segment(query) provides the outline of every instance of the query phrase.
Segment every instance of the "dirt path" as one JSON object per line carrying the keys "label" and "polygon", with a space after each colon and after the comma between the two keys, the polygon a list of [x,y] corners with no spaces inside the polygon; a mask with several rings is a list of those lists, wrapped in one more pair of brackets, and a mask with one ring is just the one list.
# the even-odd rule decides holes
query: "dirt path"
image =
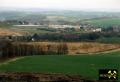
{"label": "dirt path", "polygon": [[[120,48],[115,48],[117,49],[112,49],[104,51],[97,52],[85,53],[75,54],[73,55],[92,55],[102,54],[115,52],[120,51]],[[71,55],[72,55],[74,54],[70,54]]]}
{"label": "dirt path", "polygon": [[110,50],[107,51],[101,52],[99,53],[107,53],[120,51],[120,48],[116,49]]}
{"label": "dirt path", "polygon": [[110,53],[120,51],[120,48],[116,48],[118,49],[115,49],[104,51],[92,53],[85,53],[88,54],[99,54]]}
{"label": "dirt path", "polygon": [[4,65],[9,63],[12,62],[16,61],[17,60],[25,58],[23,57],[19,57],[11,59],[10,59],[4,62],[0,63],[0,65]]}

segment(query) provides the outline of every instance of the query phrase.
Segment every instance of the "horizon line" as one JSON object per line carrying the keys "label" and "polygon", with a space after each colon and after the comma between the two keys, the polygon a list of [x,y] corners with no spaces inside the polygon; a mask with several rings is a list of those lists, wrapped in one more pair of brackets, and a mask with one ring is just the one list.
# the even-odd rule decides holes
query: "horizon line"
{"label": "horizon line", "polygon": [[[69,9],[55,8],[46,8],[32,7],[27,8],[21,7],[0,7],[2,9],[0,11],[37,11],[37,10],[32,10],[34,9],[41,9],[42,12],[43,11],[77,11],[90,12],[120,12],[120,9],[108,9],[96,8],[98,9],[93,8],[89,8],[83,9],[85,8],[77,9]],[[38,10],[39,12],[41,10]],[[18,10],[19,9],[21,10]]]}

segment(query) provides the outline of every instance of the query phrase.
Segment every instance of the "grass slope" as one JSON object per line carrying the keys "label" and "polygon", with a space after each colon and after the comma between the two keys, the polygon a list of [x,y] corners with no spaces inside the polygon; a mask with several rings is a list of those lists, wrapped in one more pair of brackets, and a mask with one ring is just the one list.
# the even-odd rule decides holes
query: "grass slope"
{"label": "grass slope", "polygon": [[55,56],[57,55],[41,56],[33,56],[25,57],[25,58],[10,62],[7,64],[1,64],[0,67],[0,71],[3,72],[14,72],[12,71],[19,72],[32,72],[49,73],[58,73],[73,74],[77,74],[81,75],[85,77],[88,77],[92,79],[98,79],[98,70],[101,69],[110,68],[108,69],[113,68],[118,69],[119,72],[120,68],[120,52],[114,52],[114,53],[93,55],[79,55],[75,56],[65,55]]}

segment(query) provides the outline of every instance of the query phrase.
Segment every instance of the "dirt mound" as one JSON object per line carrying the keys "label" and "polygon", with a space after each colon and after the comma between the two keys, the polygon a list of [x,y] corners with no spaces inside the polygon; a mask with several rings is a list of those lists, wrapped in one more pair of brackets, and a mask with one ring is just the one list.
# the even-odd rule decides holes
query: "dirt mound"
{"label": "dirt mound", "polygon": [[96,81],[87,80],[80,76],[76,75],[72,76],[68,75],[56,74],[48,74],[34,73],[0,73],[0,81],[5,82],[98,82]]}

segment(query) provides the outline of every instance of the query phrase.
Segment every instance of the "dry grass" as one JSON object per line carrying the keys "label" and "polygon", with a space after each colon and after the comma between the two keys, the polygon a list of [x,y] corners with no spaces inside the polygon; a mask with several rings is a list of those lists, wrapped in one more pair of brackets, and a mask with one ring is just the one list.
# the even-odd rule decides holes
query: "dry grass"
{"label": "dry grass", "polygon": [[14,35],[21,36],[22,34],[23,33],[19,31],[15,31],[10,29],[0,28],[0,36],[7,36]]}
{"label": "dry grass", "polygon": [[80,42],[76,43],[74,42],[72,43],[67,43],[68,45],[69,50],[69,54],[73,54],[86,53],[94,53],[107,51],[116,49],[120,48],[120,45],[116,44],[107,44],[92,42]]}

